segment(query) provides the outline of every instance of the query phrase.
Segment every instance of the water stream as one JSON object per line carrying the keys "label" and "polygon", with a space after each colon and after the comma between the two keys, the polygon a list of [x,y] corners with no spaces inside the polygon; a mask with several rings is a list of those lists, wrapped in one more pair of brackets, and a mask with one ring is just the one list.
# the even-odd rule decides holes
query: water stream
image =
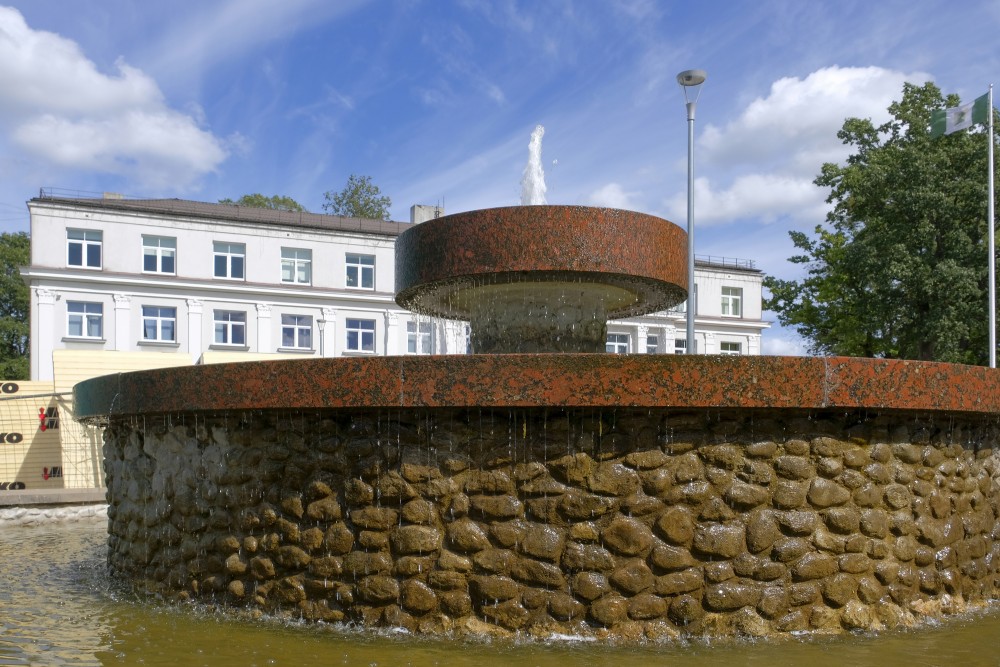
{"label": "water stream", "polygon": [[298,625],[265,620],[242,620],[209,609],[167,605],[152,599],[139,600],[114,586],[106,576],[106,520],[89,519],[72,522],[54,522],[32,527],[0,524],[0,665],[210,665],[218,667],[259,665],[474,666],[489,664],[558,667],[582,664],[707,665],[732,664],[777,667],[784,665],[868,665],[918,667],[926,665],[1000,666],[1000,604],[985,612],[949,619],[929,627],[871,635],[811,636],[755,642],[739,640],[690,641],[632,646],[614,646],[571,640],[476,643],[445,638],[431,639],[318,624]]}

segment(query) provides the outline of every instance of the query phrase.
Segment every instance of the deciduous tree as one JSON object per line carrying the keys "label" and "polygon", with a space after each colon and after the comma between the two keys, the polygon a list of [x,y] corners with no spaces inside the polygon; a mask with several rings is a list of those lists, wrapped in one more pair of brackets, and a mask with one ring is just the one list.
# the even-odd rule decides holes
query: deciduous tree
{"label": "deciduous tree", "polygon": [[854,151],[844,165],[825,163],[815,184],[831,190],[827,202],[833,205],[824,225],[817,225],[813,236],[797,231],[790,232],[794,245],[803,252],[789,261],[806,266],[806,276],[799,280],[765,279],[770,294],[764,306],[776,312],[782,325],[794,327],[810,343],[813,353],[932,360],[981,364],[988,358],[987,286],[987,136],[981,127],[933,139],[928,135],[931,111],[959,103],[955,96],[944,97],[934,84],[905,84],[901,100],[890,105],[891,120],[876,127],[869,119],[848,118],[837,136]]}
{"label": "deciduous tree", "polygon": [[219,200],[219,204],[226,204],[283,211],[307,212],[305,208],[291,197],[274,195],[270,197],[257,193],[244,195],[235,201],[229,198]]}
{"label": "deciduous tree", "polygon": [[19,268],[30,264],[30,244],[28,236],[25,232],[0,234],[0,379],[20,380],[29,379],[29,314],[30,308],[29,291],[21,277]]}
{"label": "deciduous tree", "polygon": [[352,174],[349,178],[345,187],[339,192],[328,191],[324,193],[325,201],[322,208],[328,213],[336,215],[382,220],[390,220],[391,198],[382,194],[378,186],[374,184],[370,176],[360,176]]}

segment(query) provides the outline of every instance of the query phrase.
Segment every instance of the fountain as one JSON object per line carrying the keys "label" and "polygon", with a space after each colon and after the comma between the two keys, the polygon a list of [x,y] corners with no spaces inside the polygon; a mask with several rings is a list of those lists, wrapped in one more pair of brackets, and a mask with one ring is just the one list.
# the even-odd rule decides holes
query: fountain
{"label": "fountain", "polygon": [[143,591],[310,620],[405,628],[413,632],[641,637],[765,635],[805,631],[874,630],[913,623],[991,600],[1000,592],[1000,375],[993,369],[901,360],[602,354],[606,318],[660,310],[684,299],[683,232],[665,220],[626,211],[559,206],[530,206],[468,212],[421,224],[401,234],[397,247],[397,301],[414,311],[471,321],[472,356],[365,357],[239,363],[162,369],[95,378],[75,387],[76,417],[104,424],[111,572]]}

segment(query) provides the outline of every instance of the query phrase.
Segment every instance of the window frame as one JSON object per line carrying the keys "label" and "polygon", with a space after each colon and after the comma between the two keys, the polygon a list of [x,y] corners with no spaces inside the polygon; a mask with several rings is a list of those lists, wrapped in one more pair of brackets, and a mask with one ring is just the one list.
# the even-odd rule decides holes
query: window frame
{"label": "window frame", "polygon": [[[280,271],[281,275],[281,282],[285,284],[312,285],[312,250],[307,248],[281,247]],[[304,267],[305,280],[298,280],[299,270]],[[297,255],[302,252],[307,255],[305,258],[298,256],[287,257],[285,253]],[[291,278],[286,279],[286,264],[290,269],[290,274]]]}
{"label": "window frame", "polygon": [[420,355],[428,355],[433,353],[433,326],[430,321],[410,320],[406,322],[407,345],[407,354]]}
{"label": "window frame", "polygon": [[[246,311],[222,309],[214,309],[213,314],[213,345],[229,347],[247,347],[247,315]],[[236,331],[242,331],[242,341],[238,342],[234,340]],[[229,340],[220,340],[220,332],[225,338]]]}
{"label": "window frame", "polygon": [[[613,354],[627,354],[630,350],[631,336],[627,333],[608,332],[606,339],[606,353]],[[614,336],[615,340],[611,340]]]}
{"label": "window frame", "polygon": [[[226,241],[213,241],[213,277],[222,280],[246,281],[246,244]],[[225,260],[225,275],[219,275],[219,262],[220,258]],[[239,267],[241,276],[234,275],[237,258],[240,262]],[[240,248],[238,252],[233,248]],[[219,248],[225,246],[224,250]]]}
{"label": "window frame", "polygon": [[[355,318],[347,318],[345,322],[345,332],[346,336],[345,345],[345,350],[352,353],[371,354],[376,353],[376,321],[371,319]],[[370,346],[366,346],[365,342],[370,337]]]}
{"label": "window frame", "polygon": [[[142,305],[141,309],[142,323],[142,342],[153,343],[177,343],[177,308],[172,306]],[[148,322],[155,322],[156,337],[147,337],[148,329]],[[172,323],[171,337],[167,338],[163,336],[164,326],[167,322]],[[170,315],[165,315],[166,312],[170,312]],[[156,313],[150,312],[155,309]]]}
{"label": "window frame", "polygon": [[[86,340],[104,340],[103,327],[103,303],[99,302],[73,301],[66,301],[67,323],[66,334],[67,338]],[[96,320],[98,331],[96,335],[89,335],[91,323]],[[78,320],[80,333],[73,333],[72,329],[74,319]],[[77,311],[71,310],[76,305],[83,306],[83,310]],[[87,309],[92,306],[96,306],[96,313]]]}
{"label": "window frame", "polygon": [[[310,315],[288,314],[281,314],[281,322],[282,348],[294,350],[313,350],[312,341],[313,317]],[[286,343],[286,332],[291,332],[291,344]],[[302,344],[303,333],[305,333],[306,340],[306,344]],[[295,322],[285,322],[290,318],[294,318]]]}
{"label": "window frame", "polygon": [[[376,284],[376,277],[375,273],[376,261],[375,255],[359,253],[346,253],[345,258],[345,286],[348,288],[374,291]],[[365,282],[366,275],[370,275],[370,285],[365,286]],[[356,284],[352,284],[352,272],[354,273],[353,280]]]}
{"label": "window frame", "polygon": [[686,354],[688,349],[687,342],[687,338],[675,338],[674,343],[674,354]]}
{"label": "window frame", "polygon": [[[142,273],[148,274],[169,275],[176,275],[176,269],[177,241],[176,237],[142,234]],[[168,255],[173,265],[173,269],[169,271],[163,269],[163,264],[164,260]],[[147,269],[146,263],[147,256],[155,258],[156,269]],[[172,245],[165,245],[160,242],[167,241]],[[156,240],[156,246],[150,242]]]}
{"label": "window frame", "polygon": [[[67,267],[91,270],[103,270],[103,230],[67,228],[67,246],[66,263]],[[73,247],[79,245],[80,258],[79,263],[73,263],[72,259]],[[97,264],[91,264],[91,251],[96,248]]]}
{"label": "window frame", "polygon": [[722,286],[721,303],[721,317],[742,318],[743,314],[742,302],[743,302],[743,287]]}
{"label": "window frame", "polygon": [[646,348],[645,352],[648,354],[657,354],[659,351],[659,334],[647,334],[646,339]]}
{"label": "window frame", "polygon": [[[720,354],[730,356],[743,356],[743,347],[741,342],[731,341],[720,341]],[[735,346],[735,349],[725,349],[727,346]]]}

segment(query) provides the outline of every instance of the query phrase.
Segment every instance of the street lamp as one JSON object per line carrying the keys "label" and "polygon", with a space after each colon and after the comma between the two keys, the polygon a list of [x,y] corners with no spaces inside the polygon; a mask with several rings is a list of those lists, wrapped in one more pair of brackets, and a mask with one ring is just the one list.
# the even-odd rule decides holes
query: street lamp
{"label": "street lamp", "polygon": [[320,346],[320,356],[321,358],[325,357],[325,335],[324,335],[326,323],[327,323],[325,319],[318,319],[317,322],[319,332]]}
{"label": "street lamp", "polygon": [[686,354],[696,354],[696,345],[694,329],[695,308],[694,231],[694,162],[693,155],[695,110],[701,87],[707,76],[705,70],[687,70],[677,74],[677,80],[684,92],[687,110],[688,132],[687,236],[688,244],[688,295],[686,313],[686,335],[687,339]]}

